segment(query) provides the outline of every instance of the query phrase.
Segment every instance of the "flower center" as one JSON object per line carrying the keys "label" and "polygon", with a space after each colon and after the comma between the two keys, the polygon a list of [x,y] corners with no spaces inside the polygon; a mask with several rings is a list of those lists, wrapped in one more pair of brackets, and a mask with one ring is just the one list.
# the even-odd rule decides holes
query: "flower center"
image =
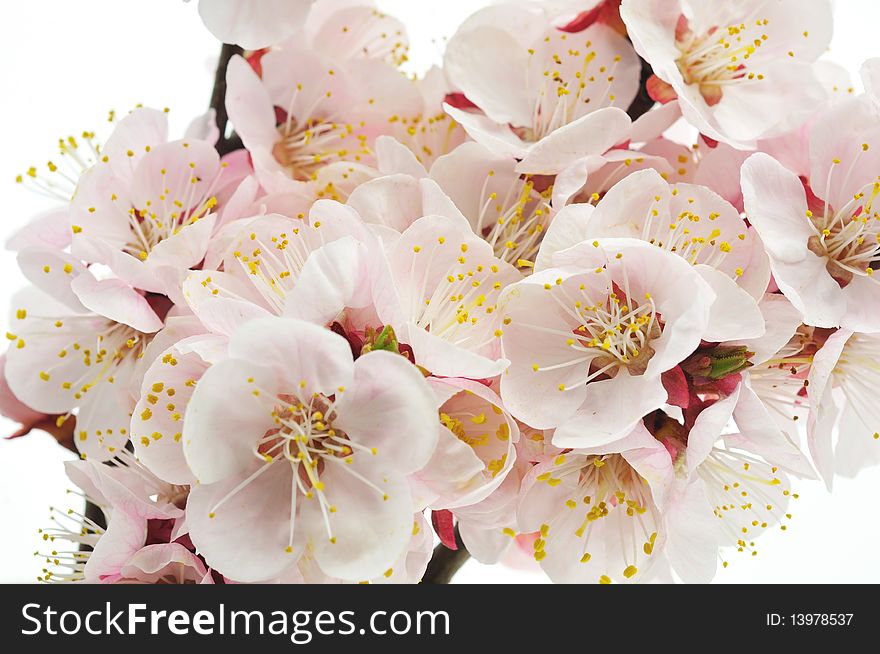
{"label": "flower center", "polygon": [[[855,276],[872,277],[875,269],[880,263],[880,214],[873,208],[873,203],[880,191],[880,182],[874,182],[865,186],[848,202],[837,211],[826,204],[820,216],[808,210],[805,215],[816,233],[808,239],[808,248],[817,255],[827,258],[827,271],[843,287],[850,283]],[[835,159],[828,177],[828,186],[839,160]]]}
{"label": "flower center", "polygon": [[320,169],[331,163],[342,161],[360,161],[365,156],[370,156],[373,152],[367,145],[367,135],[357,132],[353,124],[340,124],[319,119],[311,119],[303,123],[298,122],[290,115],[278,127],[279,139],[272,149],[272,153],[278,163],[286,169],[292,178],[301,181],[314,181]]}
{"label": "flower center", "polygon": [[686,19],[682,15],[676,30],[676,45],[681,54],[676,63],[686,83],[690,85],[697,85],[708,105],[717,104],[721,99],[724,86],[763,80],[765,75],[748,70],[748,61],[769,37],[762,29],[769,23],[767,19],[750,20],[724,28],[712,27],[703,34],[697,34],[691,30]]}

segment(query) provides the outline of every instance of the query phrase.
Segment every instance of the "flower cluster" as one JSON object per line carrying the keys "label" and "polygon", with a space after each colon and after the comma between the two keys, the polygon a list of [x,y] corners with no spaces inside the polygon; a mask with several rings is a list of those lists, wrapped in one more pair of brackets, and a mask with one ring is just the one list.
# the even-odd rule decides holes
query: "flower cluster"
{"label": "flower cluster", "polygon": [[200,1],[199,12],[217,37],[246,49],[227,62],[225,106],[234,134],[209,111],[179,138],[169,137],[165,112],[141,107],[119,119],[102,145],[92,132],[59,141],[59,163],[24,172],[18,181],[61,200],[59,208],[33,220],[8,241],[30,286],[15,297],[2,367],[1,412],[29,429],[47,430],[79,451],[68,475],[106,518],[53,511],[53,527],[44,531],[45,580],[160,583],[419,582],[431,559],[434,536],[488,564],[501,561],[510,547],[522,547],[555,582],[709,581],[734,550],[754,556],[758,535],[791,519],[792,478],[847,476],[880,459],[880,408],[872,398],[880,382],[880,206],[880,59],[862,68],[865,93],[856,94],[843,70],[818,58],[829,44],[832,20],[827,0],[747,0],[720,4],[683,0],[576,0],[492,4],[467,19],[445,46],[444,66],[415,77],[402,73],[409,48],[404,26],[366,0]]}

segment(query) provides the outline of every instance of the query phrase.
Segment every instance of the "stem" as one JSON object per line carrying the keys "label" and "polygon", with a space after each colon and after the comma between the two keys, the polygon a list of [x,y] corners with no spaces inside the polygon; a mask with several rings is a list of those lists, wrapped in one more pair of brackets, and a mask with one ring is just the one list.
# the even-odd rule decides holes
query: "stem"
{"label": "stem", "polygon": [[436,546],[421,583],[426,584],[449,584],[456,573],[471,556],[461,541],[458,526],[455,527],[455,541],[458,546],[458,550],[451,550],[441,543]]}
{"label": "stem", "polygon": [[646,82],[653,73],[651,66],[645,60],[640,57],[641,64],[640,81],[639,89],[637,94],[627,111],[631,119],[635,120],[652,108],[655,103],[650,97],[647,92]]}
{"label": "stem", "polygon": [[217,68],[215,72],[214,83],[210,102],[210,106],[216,113],[216,124],[219,130],[219,137],[216,147],[221,156],[242,146],[240,139],[234,134],[227,137],[228,115],[226,110],[225,99],[227,87],[226,80],[226,73],[229,62],[232,57],[243,52],[242,48],[236,45],[224,44],[221,49]]}

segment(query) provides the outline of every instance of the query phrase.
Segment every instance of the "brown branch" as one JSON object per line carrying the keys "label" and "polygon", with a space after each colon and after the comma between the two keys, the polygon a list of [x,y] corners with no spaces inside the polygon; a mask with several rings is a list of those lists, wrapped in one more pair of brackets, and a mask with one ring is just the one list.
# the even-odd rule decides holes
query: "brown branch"
{"label": "brown branch", "polygon": [[227,137],[228,117],[225,101],[227,87],[226,80],[226,73],[229,62],[232,57],[243,52],[242,48],[236,45],[224,44],[221,49],[218,64],[215,72],[214,83],[210,102],[210,106],[216,113],[216,124],[219,130],[219,137],[216,147],[221,156],[238,148],[242,147],[240,138],[233,134]]}
{"label": "brown branch", "polygon": [[436,546],[421,583],[426,584],[449,584],[456,573],[471,556],[461,541],[458,526],[455,527],[455,541],[458,546],[458,550],[451,550],[441,543]]}
{"label": "brown branch", "polygon": [[628,109],[627,112],[631,119],[635,120],[644,114],[652,108],[655,102],[648,94],[646,84],[648,79],[653,73],[651,66],[645,60],[640,58],[641,63],[640,82],[638,93]]}

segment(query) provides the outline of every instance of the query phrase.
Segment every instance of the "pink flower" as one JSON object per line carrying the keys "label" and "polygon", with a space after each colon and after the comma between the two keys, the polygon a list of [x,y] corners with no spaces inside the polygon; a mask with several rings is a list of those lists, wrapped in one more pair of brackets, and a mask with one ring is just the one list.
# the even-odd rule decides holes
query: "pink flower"
{"label": "pink flower", "polygon": [[71,253],[86,262],[105,264],[120,279],[136,289],[175,297],[182,271],[197,266],[204,257],[210,237],[230,215],[220,210],[249,172],[245,166],[222,162],[213,146],[208,142],[190,139],[167,142],[167,120],[164,113],[146,108],[136,110],[120,121],[103,149],[100,161],[82,174],[70,207]]}
{"label": "pink flower", "polygon": [[370,305],[370,252],[378,247],[374,238],[355,211],[332,200],[322,200],[312,205],[307,218],[289,218],[275,213],[232,222],[213,240],[203,270],[190,272],[183,284],[183,298],[192,311],[210,332],[229,336],[240,325],[253,318],[275,315],[299,318],[322,324],[337,320],[345,309],[362,309]]}
{"label": "pink flower", "polygon": [[440,422],[438,444],[432,458],[416,477],[425,487],[426,494],[431,497],[427,503],[434,509],[454,509],[473,505],[485,499],[498,489],[515,465],[516,453],[515,445],[519,437],[519,429],[512,417],[504,410],[501,400],[491,389],[481,383],[465,379],[447,378],[429,378],[428,381],[439,401]]}
{"label": "pink flower", "polygon": [[645,479],[661,483],[672,475],[672,463],[664,446],[640,424],[627,435],[598,449],[582,449],[547,455],[533,467],[523,482],[517,514],[521,532],[540,532],[533,545],[534,557],[552,580],[558,583],[606,583],[636,579],[651,567],[655,548],[659,551],[664,544],[663,520],[656,491]]}
{"label": "pink flower", "polygon": [[668,395],[659,377],[697,349],[710,324],[710,311],[716,295],[693,266],[677,255],[633,238],[587,240],[556,255],[553,268],[545,269],[506,289],[499,304],[507,323],[502,338],[504,355],[512,362],[501,378],[501,395],[508,411],[534,428],[557,428],[552,443],[559,447],[594,447],[620,439],[646,414],[664,405]]}
{"label": "pink flower", "polygon": [[19,400],[35,411],[60,416],[59,424],[75,412],[77,419],[75,442],[81,454],[97,461],[112,458],[127,443],[131,409],[133,405],[129,385],[135,377],[139,360],[156,332],[163,327],[164,303],[141,295],[116,278],[98,280],[80,261],[62,252],[32,247],[21,251],[18,258],[22,271],[37,287],[27,289],[16,298],[15,320],[7,336],[10,340],[5,372],[9,388]]}
{"label": "pink flower", "polygon": [[413,118],[422,114],[424,103],[415,85],[383,61],[368,59],[342,61],[296,45],[290,45],[281,50],[269,52],[261,59],[262,77],[258,76],[242,57],[231,59],[227,72],[228,89],[226,104],[231,121],[251,155],[256,175],[263,187],[270,193],[293,192],[312,197],[333,197],[334,189],[347,187],[349,176],[371,177],[374,160],[373,143],[376,137],[391,130],[391,119]]}
{"label": "pink flower", "polygon": [[[871,333],[880,328],[880,286],[873,276],[873,265],[880,260],[877,223],[873,203],[880,189],[872,170],[877,166],[880,155],[880,126],[877,122],[878,113],[867,95],[838,103],[817,119],[810,132],[810,157],[809,196],[799,178],[767,154],[755,153],[743,164],[742,181],[745,207],[751,222],[761,236],[769,256],[774,278],[780,289],[803,314],[805,323],[819,327],[841,327]],[[839,128],[841,123],[849,126],[845,131]]]}
{"label": "pink flower", "polygon": [[636,238],[683,257],[712,288],[717,297],[712,306],[709,325],[702,338],[707,341],[719,342],[761,336],[766,328],[757,304],[769,282],[769,266],[761,243],[732,206],[707,188],[690,184],[668,184],[653,168],[631,173],[616,184],[593,209],[588,205],[570,205],[559,212],[545,237],[536,265],[536,271],[559,263],[560,252],[586,239],[617,237]]}
{"label": "pink flower", "polygon": [[376,311],[381,321],[392,326],[399,340],[412,348],[416,363],[436,376],[462,377],[480,379],[496,377],[506,365],[500,357],[500,339],[503,329],[502,317],[496,309],[497,300],[504,287],[522,277],[512,266],[495,257],[491,245],[475,235],[464,218],[453,219],[439,215],[428,215],[415,221],[395,240],[387,244],[383,268],[374,279],[373,296]]}
{"label": "pink flower", "polygon": [[461,91],[483,114],[472,113],[447,105],[446,111],[465,128],[471,137],[497,154],[523,159],[519,169],[523,172],[553,174],[563,169],[567,164],[591,154],[600,155],[616,143],[625,140],[630,121],[622,109],[628,107],[638,88],[640,65],[629,43],[610,27],[597,23],[580,32],[570,33],[559,30],[538,8],[520,4],[508,4],[503,7],[490,7],[477,12],[460,27],[447,46],[444,65],[452,85]]}
{"label": "pink flower", "polygon": [[621,14],[636,51],[651,64],[655,75],[677,96],[685,118],[707,136],[740,148],[752,148],[756,140],[785,132],[804,122],[824,98],[824,92],[812,64],[827,49],[831,34],[832,20],[830,4],[824,0],[806,5],[795,0],[752,0],[734,3],[705,3],[686,0],[625,0],[621,6]]}
{"label": "pink flower", "polygon": [[281,318],[253,319],[237,331],[229,342],[229,358],[213,365],[200,379],[189,405],[183,433],[185,459],[199,481],[192,489],[187,506],[187,521],[193,542],[211,567],[238,581],[257,581],[278,577],[308,551],[324,574],[350,580],[366,579],[383,574],[404,550],[412,534],[414,506],[406,476],[418,471],[429,459],[437,442],[436,401],[419,371],[400,356],[375,350],[353,362],[348,342],[334,333],[309,323]]}

